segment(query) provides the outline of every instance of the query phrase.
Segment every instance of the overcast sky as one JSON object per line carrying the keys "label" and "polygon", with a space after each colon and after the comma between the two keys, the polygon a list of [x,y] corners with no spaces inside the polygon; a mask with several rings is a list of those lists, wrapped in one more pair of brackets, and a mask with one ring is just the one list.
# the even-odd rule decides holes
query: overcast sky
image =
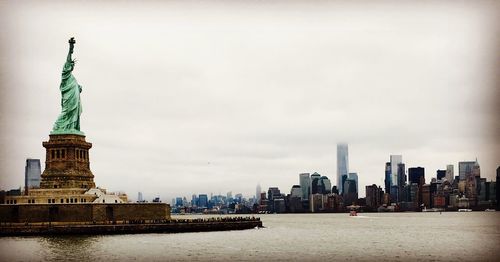
{"label": "overcast sky", "polygon": [[74,56],[78,61],[73,74],[83,87],[81,126],[88,142],[94,143],[90,153],[91,166],[96,184],[112,191],[124,191],[134,200],[140,190],[148,200],[156,195],[169,202],[172,197],[204,193],[240,193],[253,197],[258,182],[264,190],[275,185],[288,194],[292,185],[299,183],[299,172],[316,172],[328,176],[336,185],[336,142],[349,143],[349,171],[358,172],[361,193],[364,197],[364,186],[375,183],[383,186],[385,164],[391,154],[402,154],[406,167],[425,166],[427,181],[448,164],[454,164],[458,173],[458,161],[479,159],[482,177],[493,179],[500,163],[499,90],[497,74],[499,57],[498,5],[493,1],[428,1],[416,4],[393,2],[360,2],[353,4],[318,2],[217,1],[209,3],[175,1],[141,3],[57,2],[1,1],[0,6],[0,110],[0,188],[7,189],[23,186],[25,158],[30,157],[45,160],[45,151],[41,143],[46,140],[60,111],[60,75],[67,53],[67,40],[73,35],[76,39]]}

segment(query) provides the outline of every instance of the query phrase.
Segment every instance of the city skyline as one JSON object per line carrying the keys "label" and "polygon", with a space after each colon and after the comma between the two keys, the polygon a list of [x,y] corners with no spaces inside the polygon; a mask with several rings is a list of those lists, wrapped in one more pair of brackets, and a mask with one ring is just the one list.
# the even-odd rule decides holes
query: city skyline
{"label": "city skyline", "polygon": [[133,197],[140,190],[148,200],[157,195],[169,199],[185,192],[239,192],[252,196],[259,181],[263,189],[272,186],[286,189],[297,182],[297,174],[318,172],[336,184],[336,143],[349,143],[349,164],[358,174],[361,196],[366,185],[383,185],[384,166],[389,155],[401,154],[407,167],[422,166],[431,173],[452,163],[458,173],[458,162],[479,159],[483,178],[494,179],[499,156],[497,94],[495,83],[496,43],[489,38],[496,28],[494,13],[488,4],[453,5],[441,7],[412,4],[382,11],[360,6],[327,4],[266,7],[236,3],[195,7],[178,2],[142,5],[140,15],[130,2],[118,11],[115,6],[68,3],[56,8],[34,2],[3,5],[0,20],[5,28],[2,43],[3,58],[0,62],[1,113],[0,186],[7,189],[23,186],[23,169],[27,156],[45,161],[44,150],[39,141],[46,140],[59,111],[58,104],[61,61],[65,56],[67,39],[74,35],[78,40],[76,76],[83,87],[82,130],[93,143],[92,166],[98,186],[112,186],[109,191],[122,191]]}

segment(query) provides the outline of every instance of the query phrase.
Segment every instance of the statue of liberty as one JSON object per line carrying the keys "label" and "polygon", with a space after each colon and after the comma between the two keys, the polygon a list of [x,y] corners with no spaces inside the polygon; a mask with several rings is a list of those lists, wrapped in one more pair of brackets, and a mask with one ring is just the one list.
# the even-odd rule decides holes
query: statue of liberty
{"label": "statue of liberty", "polygon": [[62,77],[60,86],[61,96],[61,105],[62,109],[60,114],[53,127],[51,134],[74,134],[83,135],[84,133],[80,131],[80,116],[82,109],[80,98],[80,95],[82,88],[77,82],[72,73],[76,61],[72,59],[73,48],[76,42],[73,37],[69,41],[69,51],[62,72]]}

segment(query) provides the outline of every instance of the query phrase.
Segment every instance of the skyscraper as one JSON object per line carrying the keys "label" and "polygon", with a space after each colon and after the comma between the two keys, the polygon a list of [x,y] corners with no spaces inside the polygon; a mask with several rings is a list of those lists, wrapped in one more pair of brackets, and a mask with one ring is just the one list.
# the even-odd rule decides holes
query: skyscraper
{"label": "skyscraper", "polygon": [[446,178],[446,170],[437,170],[436,172],[436,176],[437,180],[443,180],[441,179]]}
{"label": "skyscraper", "polygon": [[311,175],[308,173],[303,173],[299,174],[299,180],[302,192],[302,199],[304,200],[308,200],[311,190],[311,180],[309,175]]}
{"label": "skyscraper", "polygon": [[349,172],[348,179],[354,180],[355,182],[355,188],[357,193],[359,192],[358,189],[358,174],[354,172],[350,173]]}
{"label": "skyscraper", "polygon": [[291,197],[302,198],[302,190],[300,185],[293,185],[291,189],[290,197],[291,195]]}
{"label": "skyscraper", "polygon": [[261,189],[260,182],[256,187],[256,194],[255,199],[256,197],[256,202],[259,203],[262,190]]}
{"label": "skyscraper", "polygon": [[323,194],[327,194],[332,193],[332,187],[330,179],[327,178],[329,177],[323,176],[320,178]]}
{"label": "skyscraper", "polygon": [[461,161],[463,162],[459,162],[459,178],[461,181],[466,180],[466,177],[470,175],[472,175],[472,171],[476,163],[475,161]]}
{"label": "skyscraper", "polygon": [[203,208],[207,208],[208,206],[208,198],[207,194],[200,194],[198,198],[198,207]]}
{"label": "skyscraper", "polygon": [[26,158],[25,175],[25,189],[33,188],[37,188],[40,187],[41,171],[40,160],[38,159],[34,159],[28,158],[27,160]]}
{"label": "skyscraper", "polygon": [[142,192],[138,192],[138,200],[136,200],[140,203],[142,203],[144,201]]}
{"label": "skyscraper", "polygon": [[498,186],[500,182],[500,165],[496,170],[496,181],[495,185],[496,203],[497,204],[496,209],[499,210],[500,210],[500,188],[499,190]]}
{"label": "skyscraper", "polygon": [[311,180],[311,194],[317,194],[318,192],[318,188],[320,181],[321,175],[316,172],[312,174],[310,178]]}
{"label": "skyscraper", "polygon": [[422,167],[413,167],[408,169],[409,179],[409,184],[417,183],[420,188],[424,183],[425,185],[425,169]]}
{"label": "skyscraper", "polygon": [[392,180],[391,173],[392,175],[391,168],[391,164],[390,162],[386,162],[385,167],[385,178],[384,182],[385,186],[385,193],[389,194],[390,192],[390,188],[392,184]]}
{"label": "skyscraper", "polygon": [[451,183],[454,179],[454,165],[450,165],[452,164],[448,165],[447,164],[446,171],[446,177],[445,175],[446,180],[447,180]]}
{"label": "skyscraper", "polygon": [[356,184],[355,180],[351,179],[346,179],[344,185],[344,190],[343,194],[344,204],[346,206],[356,203],[358,199],[358,194],[356,190]]}
{"label": "skyscraper", "polygon": [[344,192],[343,191],[343,185],[342,176],[348,176],[349,169],[348,164],[348,144],[344,143],[340,143],[338,144],[337,145],[337,187],[340,193]]}
{"label": "skyscraper", "polygon": [[402,164],[402,155],[390,155],[391,171],[391,178],[392,182],[391,186],[397,186],[399,181],[398,176],[399,178],[398,173],[399,169],[398,168],[398,164]]}

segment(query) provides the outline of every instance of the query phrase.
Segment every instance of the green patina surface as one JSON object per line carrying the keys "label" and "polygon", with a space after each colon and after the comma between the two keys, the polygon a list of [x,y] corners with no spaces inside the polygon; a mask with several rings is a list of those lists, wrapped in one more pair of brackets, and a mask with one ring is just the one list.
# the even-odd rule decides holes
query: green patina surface
{"label": "green patina surface", "polygon": [[61,104],[62,110],[53,127],[51,134],[70,134],[85,135],[80,129],[80,117],[82,110],[80,95],[82,88],[78,83],[72,73],[75,63],[72,57],[75,41],[73,37],[69,41],[70,46],[67,58],[62,71],[62,75],[60,87],[61,95]]}

